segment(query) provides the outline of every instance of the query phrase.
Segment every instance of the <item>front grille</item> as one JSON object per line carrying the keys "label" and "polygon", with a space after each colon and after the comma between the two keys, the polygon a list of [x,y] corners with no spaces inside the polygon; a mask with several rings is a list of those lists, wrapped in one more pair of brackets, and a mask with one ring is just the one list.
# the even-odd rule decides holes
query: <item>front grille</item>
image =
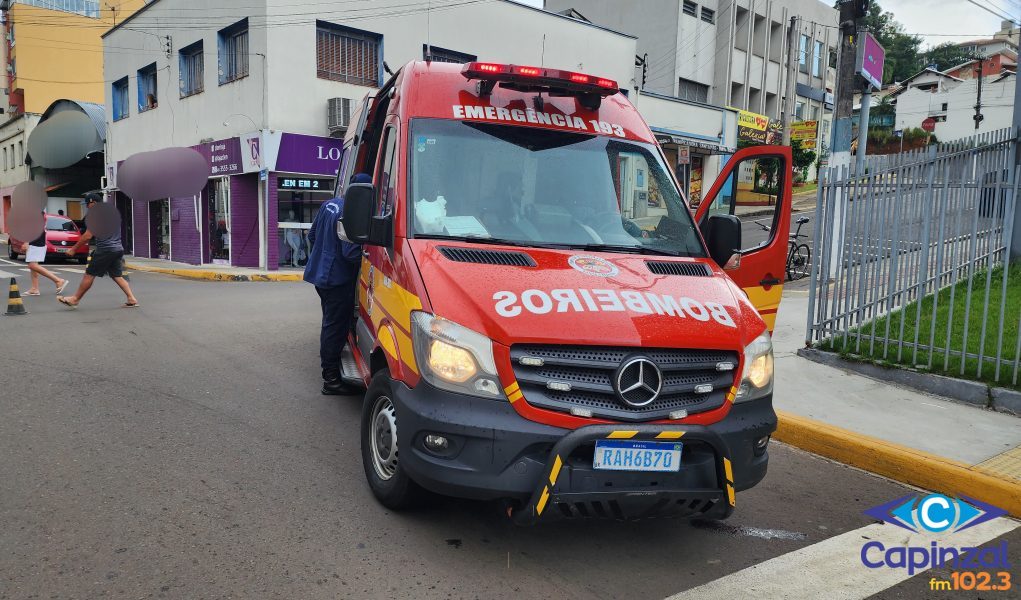
{"label": "front grille", "polygon": [[447,259],[457,262],[509,266],[536,267],[536,263],[529,254],[523,252],[494,250],[443,246],[438,249]]}
{"label": "front grille", "polygon": [[646,264],[651,272],[658,275],[670,275],[700,277],[708,277],[712,275],[711,269],[706,265],[702,263],[697,263],[666,261],[647,261]]}
{"label": "front grille", "polygon": [[[592,411],[592,416],[623,421],[644,421],[666,419],[671,412],[684,409],[691,413],[707,411],[722,406],[737,374],[738,353],[729,351],[686,349],[654,349],[619,347],[532,345],[516,345],[511,348],[511,359],[515,376],[526,401],[535,406],[563,412],[576,408]],[[662,375],[662,388],[659,396],[649,404],[639,407],[626,404],[614,388],[618,368],[637,357],[647,358],[658,367]],[[555,390],[548,387],[551,382],[570,385],[570,390]],[[710,384],[713,389],[707,393],[695,393],[695,386]],[[730,363],[734,368],[729,371],[718,371],[719,363]],[[528,357],[528,364],[522,364],[520,359]]]}

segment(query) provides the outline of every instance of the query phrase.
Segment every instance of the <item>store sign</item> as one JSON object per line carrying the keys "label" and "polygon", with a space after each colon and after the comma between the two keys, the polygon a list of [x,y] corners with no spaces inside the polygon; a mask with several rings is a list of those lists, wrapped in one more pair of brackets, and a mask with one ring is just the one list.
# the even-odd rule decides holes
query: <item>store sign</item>
{"label": "store sign", "polygon": [[791,126],[791,139],[800,141],[803,148],[813,148],[816,146],[818,133],[818,120],[794,122]]}
{"label": "store sign", "polygon": [[343,139],[341,139],[288,133],[282,133],[280,140],[275,169],[277,171],[314,174],[335,176],[338,172],[343,151]]}
{"label": "store sign", "polygon": [[286,177],[280,176],[277,180],[277,187],[281,190],[308,191],[314,191],[333,192],[334,180],[325,178],[306,178]]}
{"label": "store sign", "polygon": [[778,143],[781,130],[780,122],[763,115],[743,110],[738,110],[738,141],[753,144],[771,144]]}
{"label": "store sign", "polygon": [[210,176],[217,176],[238,174],[243,172],[243,164],[241,146],[239,138],[222,139],[191,147],[201,153],[210,165]]}
{"label": "store sign", "polygon": [[861,75],[874,89],[880,89],[882,84],[885,56],[885,50],[870,33],[864,32],[860,37],[856,57],[855,72]]}

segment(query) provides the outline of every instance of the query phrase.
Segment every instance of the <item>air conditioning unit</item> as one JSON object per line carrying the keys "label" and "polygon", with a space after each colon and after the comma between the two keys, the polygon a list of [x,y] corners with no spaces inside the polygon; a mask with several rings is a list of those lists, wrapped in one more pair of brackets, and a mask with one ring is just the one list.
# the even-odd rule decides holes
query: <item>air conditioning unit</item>
{"label": "air conditioning unit", "polygon": [[352,100],[348,98],[330,98],[328,101],[328,127],[331,132],[336,131],[346,131],[350,123],[351,110]]}

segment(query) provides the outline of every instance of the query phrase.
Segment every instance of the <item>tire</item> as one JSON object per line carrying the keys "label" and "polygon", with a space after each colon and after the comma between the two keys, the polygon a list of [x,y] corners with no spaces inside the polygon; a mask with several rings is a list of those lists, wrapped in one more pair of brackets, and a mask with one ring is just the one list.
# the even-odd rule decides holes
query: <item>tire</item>
{"label": "tire", "polygon": [[792,254],[790,259],[789,272],[791,280],[799,280],[805,278],[810,274],[811,264],[811,249],[805,244],[799,244]]}
{"label": "tire", "polygon": [[10,260],[17,260],[18,256],[18,254],[14,249],[13,245],[9,240],[8,245],[8,255]]}
{"label": "tire", "polygon": [[396,445],[398,432],[395,406],[393,402],[393,387],[389,369],[384,369],[374,376],[365,394],[361,420],[361,451],[364,471],[371,491],[378,501],[387,508],[398,510],[411,508],[420,502],[423,490],[401,468]]}

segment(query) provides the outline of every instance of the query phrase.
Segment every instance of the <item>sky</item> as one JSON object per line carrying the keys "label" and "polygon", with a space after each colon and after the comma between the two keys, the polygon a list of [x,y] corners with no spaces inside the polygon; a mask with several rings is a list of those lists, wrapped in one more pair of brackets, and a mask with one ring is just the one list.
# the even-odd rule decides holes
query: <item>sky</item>
{"label": "sky", "polygon": [[[896,19],[903,24],[907,33],[930,34],[955,34],[954,37],[923,35],[923,48],[948,41],[962,41],[975,38],[987,38],[1000,29],[1000,19],[965,0],[881,0],[880,4],[884,10],[893,13]],[[1021,18],[1021,0],[974,0],[980,4],[995,7],[1016,19]],[[516,0],[522,3],[542,8],[543,0]],[[622,2],[639,0],[619,0]]]}

